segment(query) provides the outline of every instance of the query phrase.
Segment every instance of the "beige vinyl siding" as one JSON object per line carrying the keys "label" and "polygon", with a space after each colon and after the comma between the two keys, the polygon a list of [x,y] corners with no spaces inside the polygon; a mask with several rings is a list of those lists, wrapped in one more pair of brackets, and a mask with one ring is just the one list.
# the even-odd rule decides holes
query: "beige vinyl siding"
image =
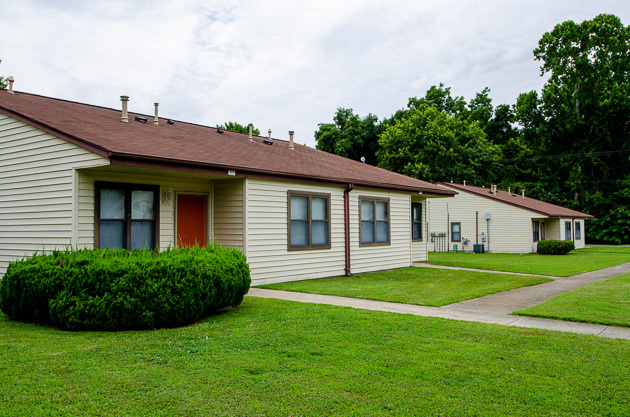
{"label": "beige vinyl siding", "polygon": [[[411,202],[410,195],[406,193],[396,193],[359,189],[355,189],[350,194],[350,221],[352,274],[356,274],[396,268],[407,267],[411,265]],[[360,246],[360,234],[359,201],[360,197],[367,198],[389,198],[390,222],[390,245]]]}
{"label": "beige vinyl siding", "polygon": [[214,181],[214,234],[219,245],[224,246],[232,246],[244,251],[244,212],[243,208],[244,194],[243,180],[236,180]]}
{"label": "beige vinyl siding", "polygon": [[[135,169],[136,173],[116,172],[99,168],[84,170],[79,173],[79,241],[82,247],[94,248],[95,221],[94,202],[94,181],[102,181],[123,183],[157,185],[160,187],[159,200],[159,250],[176,247],[176,197],[177,193],[203,194],[208,196],[206,208],[207,227],[206,234],[211,239],[213,235],[212,226],[212,181],[208,179],[196,179],[188,178],[176,171],[144,172],[139,168]],[[167,202],[162,199],[162,194],[164,190],[172,191],[172,200]]]}
{"label": "beige vinyl siding", "polygon": [[555,218],[556,219],[550,219],[545,222],[546,232],[546,239],[551,240],[564,240],[564,220]]}
{"label": "beige vinyl siding", "polygon": [[81,244],[72,238],[77,235],[73,215],[76,203],[73,191],[75,182],[75,169],[86,166],[103,165],[110,163],[106,159],[57,137],[0,113],[0,277],[4,274],[9,262],[38,251],[47,251]]}
{"label": "beige vinyl siding", "polygon": [[[484,216],[486,212],[491,212],[489,242],[490,252],[513,253],[530,253],[534,251],[532,218],[545,222],[547,228],[547,219],[543,219],[542,215],[482,197],[476,196],[459,190],[457,195],[450,199],[432,199],[429,203],[429,211],[430,233],[448,232],[448,249],[452,251],[454,243],[458,245],[458,250],[471,252],[475,243],[484,243],[485,249],[488,250],[487,222]],[[453,242],[450,230],[450,223],[461,223],[461,242]],[[482,232],[486,237],[486,242],[482,242]],[[433,244],[429,244],[429,251],[434,250]],[[476,230],[476,215],[478,219],[478,230]],[[469,240],[468,244],[464,245],[465,238]],[[547,229],[547,239],[551,231]],[[447,216],[450,220],[447,226]]]}
{"label": "beige vinyl siding", "polygon": [[[581,249],[585,247],[585,224],[584,220],[580,220],[576,219],[574,223],[574,228],[577,229],[577,225],[579,222],[580,226],[581,234],[581,238],[579,239],[576,238],[574,241],[576,250],[577,249]],[[574,237],[575,235],[575,229],[574,231]]]}
{"label": "beige vinyl siding", "polygon": [[[429,241],[428,234],[428,229],[426,213],[428,200],[424,199],[418,199],[417,197],[413,197],[412,200],[413,203],[422,203],[422,241],[413,241],[413,235],[411,235],[412,241],[412,262],[425,262],[428,260],[427,255],[428,246],[427,242]],[[411,229],[410,233],[414,232]]]}
{"label": "beige vinyl siding", "polygon": [[[246,202],[247,244],[246,253],[251,269],[253,285],[277,282],[337,276],[344,275],[345,260],[343,188],[300,184],[286,182],[246,179]],[[330,194],[331,249],[322,249],[288,251],[288,194],[289,190],[311,193]]]}

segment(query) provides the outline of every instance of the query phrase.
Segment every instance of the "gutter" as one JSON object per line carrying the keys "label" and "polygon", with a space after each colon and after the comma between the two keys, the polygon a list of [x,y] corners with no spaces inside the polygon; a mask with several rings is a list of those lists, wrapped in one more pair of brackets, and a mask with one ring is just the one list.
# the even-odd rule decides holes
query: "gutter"
{"label": "gutter", "polygon": [[351,270],[350,249],[350,233],[349,202],[349,194],[354,188],[354,183],[349,183],[344,191],[344,227],[345,231],[344,235],[345,243],[345,270],[346,276],[352,276]]}

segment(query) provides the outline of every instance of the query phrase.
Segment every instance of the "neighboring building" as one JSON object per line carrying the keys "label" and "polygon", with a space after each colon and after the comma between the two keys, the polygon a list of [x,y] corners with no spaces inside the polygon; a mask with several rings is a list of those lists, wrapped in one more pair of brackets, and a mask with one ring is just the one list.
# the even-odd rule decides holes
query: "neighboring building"
{"label": "neighboring building", "polygon": [[430,251],[449,251],[453,249],[453,245],[457,245],[459,250],[473,253],[475,244],[482,245],[484,251],[503,253],[527,253],[536,252],[537,242],[544,239],[565,240],[573,240],[576,248],[583,248],[585,244],[585,219],[592,219],[593,216],[527,197],[523,193],[517,194],[499,190],[494,185],[491,189],[461,184],[440,182],[436,184],[458,193],[453,199],[443,200],[432,200],[428,203],[427,216],[429,224]]}
{"label": "neighboring building", "polygon": [[126,112],[127,101],[123,101],[123,111],[0,89],[0,278],[10,262],[38,251],[64,248],[123,247],[133,249],[147,246],[161,249],[194,242],[236,246],[248,257],[254,284],[334,276],[410,266],[413,262],[427,260],[426,202],[428,197],[452,197],[454,191],[297,144],[154,117]]}

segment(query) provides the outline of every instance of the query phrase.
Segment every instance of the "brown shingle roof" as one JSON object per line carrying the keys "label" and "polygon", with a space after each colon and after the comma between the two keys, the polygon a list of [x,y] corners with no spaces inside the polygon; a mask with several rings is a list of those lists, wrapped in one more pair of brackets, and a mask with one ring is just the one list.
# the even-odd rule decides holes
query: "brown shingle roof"
{"label": "brown shingle roof", "polygon": [[[241,173],[246,173],[344,184],[349,183],[386,189],[416,191],[429,194],[450,195],[454,193],[436,185],[304,146],[295,144],[295,151],[288,150],[288,142],[275,140],[272,146],[264,144],[262,137],[255,137],[255,142],[249,141],[248,135],[229,131],[219,134],[215,128],[176,121],[175,125],[167,125],[167,119],[159,118],[159,126],[153,125],[153,116],[129,112],[129,123],[121,123],[121,111],[113,109],[18,92],[13,94],[0,90],[0,112],[19,119],[114,160],[148,161],[165,165],[172,165],[227,169],[234,169]],[[133,121],[136,115],[149,119],[146,124]]]}
{"label": "brown shingle roof", "polygon": [[457,191],[465,192],[504,203],[551,217],[576,218],[593,219],[594,217],[588,214],[569,209],[556,205],[538,200],[528,197],[523,198],[521,194],[515,194],[502,190],[497,190],[497,194],[492,194],[489,188],[443,182],[436,183]]}

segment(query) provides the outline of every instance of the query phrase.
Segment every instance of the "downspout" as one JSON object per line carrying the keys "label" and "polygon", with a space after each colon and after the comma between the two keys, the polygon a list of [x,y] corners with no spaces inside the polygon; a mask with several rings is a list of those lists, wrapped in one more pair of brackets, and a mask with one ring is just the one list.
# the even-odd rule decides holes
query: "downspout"
{"label": "downspout", "polygon": [[349,201],[349,193],[354,189],[354,185],[350,182],[344,191],[344,227],[345,231],[344,235],[345,241],[345,270],[346,276],[352,276],[351,270],[350,251],[350,225],[349,210],[350,206]]}
{"label": "downspout", "polygon": [[478,211],[476,211],[476,234],[475,232],[476,239],[475,244],[478,244],[478,239],[479,235],[478,228],[479,230],[478,223]]}

